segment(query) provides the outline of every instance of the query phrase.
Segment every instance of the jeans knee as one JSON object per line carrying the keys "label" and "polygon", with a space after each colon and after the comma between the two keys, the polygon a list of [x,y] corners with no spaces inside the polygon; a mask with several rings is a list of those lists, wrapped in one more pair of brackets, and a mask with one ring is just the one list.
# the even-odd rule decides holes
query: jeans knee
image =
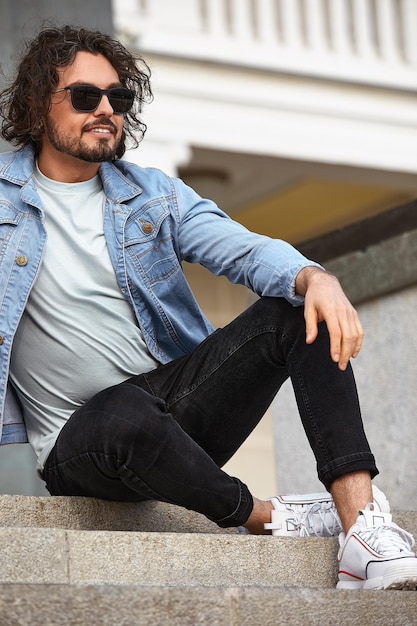
{"label": "jeans knee", "polygon": [[280,297],[275,297],[263,296],[255,303],[254,307],[257,307],[258,316],[274,320],[282,318],[282,317],[290,320],[294,320],[296,323],[303,319],[304,315],[303,314],[304,311],[303,306],[294,306],[285,299]]}
{"label": "jeans knee", "polygon": [[300,335],[305,339],[305,330],[304,307],[300,306],[295,307],[283,298],[271,297],[262,297],[253,305],[256,307],[253,312],[259,324],[275,328],[282,337],[291,337],[294,339]]}

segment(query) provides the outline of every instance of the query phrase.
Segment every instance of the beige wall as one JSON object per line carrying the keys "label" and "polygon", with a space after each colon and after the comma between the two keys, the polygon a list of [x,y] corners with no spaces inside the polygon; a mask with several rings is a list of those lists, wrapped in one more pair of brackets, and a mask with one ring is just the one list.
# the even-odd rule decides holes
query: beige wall
{"label": "beige wall", "polygon": [[[276,485],[273,428],[272,416],[269,410],[264,418],[233,458],[227,463],[224,469],[230,474],[238,477],[246,483],[254,495],[261,498],[265,498],[276,494]],[[254,295],[247,289],[239,285],[233,285],[223,277],[216,277],[200,266],[186,264],[184,268],[188,280],[203,310],[215,327],[223,326],[233,319],[253,301]]]}

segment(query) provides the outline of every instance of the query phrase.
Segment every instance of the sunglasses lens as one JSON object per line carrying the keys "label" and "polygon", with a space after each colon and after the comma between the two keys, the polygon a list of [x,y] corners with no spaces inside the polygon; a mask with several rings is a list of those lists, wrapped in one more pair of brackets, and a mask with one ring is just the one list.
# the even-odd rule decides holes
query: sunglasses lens
{"label": "sunglasses lens", "polygon": [[72,88],[71,94],[72,96],[72,104],[75,109],[79,111],[86,112],[90,112],[94,111],[97,107],[99,103],[101,97],[101,93],[99,89],[91,86],[77,86]]}
{"label": "sunglasses lens", "polygon": [[115,113],[128,113],[133,104],[135,94],[132,90],[125,88],[113,88],[107,91],[98,88],[93,86],[83,85],[72,87],[71,91],[73,108],[78,111],[83,112],[91,112],[95,110],[99,104],[103,93],[107,93],[110,104]]}
{"label": "sunglasses lens", "polygon": [[134,97],[134,92],[126,88],[115,88],[110,90],[109,101],[115,113],[127,113],[133,105]]}

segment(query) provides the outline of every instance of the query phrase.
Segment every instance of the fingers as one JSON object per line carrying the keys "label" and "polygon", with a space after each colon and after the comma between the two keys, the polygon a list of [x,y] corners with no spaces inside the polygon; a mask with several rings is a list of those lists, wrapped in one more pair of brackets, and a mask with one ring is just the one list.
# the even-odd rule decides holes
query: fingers
{"label": "fingers", "polygon": [[309,307],[305,306],[304,314],[306,327],[306,343],[309,344],[313,343],[317,337],[318,331],[318,320],[316,311],[313,307]]}
{"label": "fingers", "polygon": [[356,358],[361,348],[364,335],[362,326],[355,310],[351,307],[347,311],[339,312],[337,316],[331,320],[327,320],[327,325],[330,337],[330,351],[332,360],[338,364],[339,369],[343,371],[347,368],[350,358]]}
{"label": "fingers", "polygon": [[356,358],[362,346],[364,334],[357,312],[341,291],[326,293],[317,298],[317,293],[306,293],[304,314],[306,327],[306,344],[314,343],[318,333],[318,323],[322,321],[326,323],[330,339],[330,354],[333,361],[338,364],[339,369],[344,371],[347,367],[350,358]]}

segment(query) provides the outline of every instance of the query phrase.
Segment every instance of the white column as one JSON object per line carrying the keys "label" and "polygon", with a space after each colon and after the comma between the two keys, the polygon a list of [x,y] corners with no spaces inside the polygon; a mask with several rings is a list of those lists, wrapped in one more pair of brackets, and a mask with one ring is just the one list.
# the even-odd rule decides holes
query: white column
{"label": "white column", "polygon": [[227,35],[226,9],[224,0],[206,0],[206,5],[208,29],[212,35],[217,36],[223,37]]}
{"label": "white column", "polygon": [[230,0],[231,14],[231,30],[234,36],[249,43],[254,37],[253,19],[250,8],[250,0]]}
{"label": "white column", "polygon": [[176,0],[172,1],[166,0],[149,0],[147,3],[147,12],[152,23],[156,25],[161,26],[166,30],[173,30],[178,29],[180,32],[185,30],[194,32],[200,30],[202,25],[202,15],[199,0]]}
{"label": "white column", "polygon": [[371,8],[369,0],[353,0],[353,25],[355,36],[355,46],[359,57],[363,57],[365,60],[376,55],[376,49],[371,36],[373,24]]}
{"label": "white column", "polygon": [[404,48],[406,61],[413,65],[417,66],[417,4],[416,0],[403,0],[402,7],[403,7],[402,16],[402,28],[404,35]]}
{"label": "white column", "polygon": [[283,37],[285,44],[292,47],[298,48],[303,47],[301,25],[301,16],[298,2],[294,2],[294,0],[282,0],[281,5],[281,13]]}
{"label": "white column", "polygon": [[329,17],[332,46],[333,50],[337,53],[344,55],[352,55],[352,38],[348,26],[348,9],[347,4],[348,0],[331,0],[328,6],[329,8]]}
{"label": "white column", "polygon": [[[384,60],[393,61],[397,61],[399,58],[399,49],[396,37],[396,28],[397,8],[394,4],[394,0],[380,0],[376,3],[377,11],[377,25],[379,36],[381,55]],[[415,32],[415,36],[417,36],[417,32]]]}
{"label": "white column", "polygon": [[403,22],[402,22],[404,34],[404,44],[406,60],[413,65],[417,65],[417,4],[416,0],[403,0]]}
{"label": "white column", "polygon": [[278,44],[278,17],[276,13],[276,6],[273,0],[258,0],[256,4],[257,19],[259,38],[260,43],[265,44],[271,44],[269,43]]}
{"label": "white column", "polygon": [[[135,0],[112,0],[112,9],[115,28],[117,33],[139,36],[147,24],[147,11]],[[147,5],[152,3],[148,1]]]}
{"label": "white column", "polygon": [[323,0],[310,0],[305,3],[305,8],[306,14],[305,18],[307,33],[308,46],[315,51],[320,51],[328,48],[328,43],[324,17],[324,7]]}

